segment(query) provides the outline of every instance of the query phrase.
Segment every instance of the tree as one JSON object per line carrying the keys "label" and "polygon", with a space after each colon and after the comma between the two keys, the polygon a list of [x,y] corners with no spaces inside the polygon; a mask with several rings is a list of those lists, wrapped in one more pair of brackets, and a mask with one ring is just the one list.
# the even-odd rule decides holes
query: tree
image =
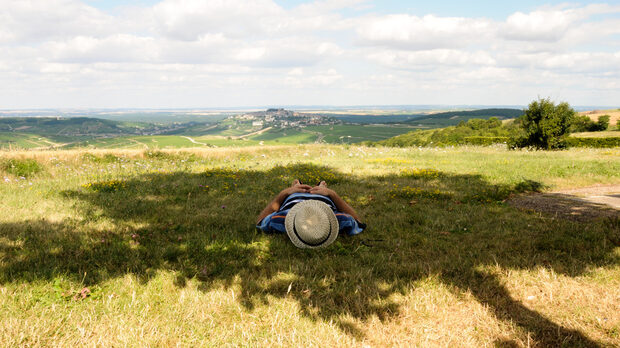
{"label": "tree", "polygon": [[596,125],[596,123],[589,117],[585,115],[575,115],[572,120],[571,123],[570,131],[573,133],[582,132],[587,132],[592,130]]}
{"label": "tree", "polygon": [[595,131],[606,131],[609,126],[610,116],[608,115],[603,115],[598,117],[598,122],[596,122],[596,127]]}
{"label": "tree", "polygon": [[524,110],[525,114],[520,117],[520,124],[524,133],[520,138],[516,139],[512,142],[511,146],[516,147],[532,147],[538,149],[560,149],[566,147],[565,139],[568,134],[572,119],[576,113],[565,101],[556,105],[549,99],[540,98],[529,104],[528,109]]}

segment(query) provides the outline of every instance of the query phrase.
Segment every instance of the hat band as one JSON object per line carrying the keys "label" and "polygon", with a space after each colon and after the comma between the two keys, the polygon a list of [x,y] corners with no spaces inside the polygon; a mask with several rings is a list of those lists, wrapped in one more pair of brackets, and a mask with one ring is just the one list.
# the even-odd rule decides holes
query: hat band
{"label": "hat band", "polygon": [[296,221],[296,216],[294,216],[293,225],[293,231],[300,241],[309,246],[313,246],[314,247],[319,246],[325,242],[326,242],[330,235],[331,235],[332,231],[331,224],[330,227],[330,231],[324,239],[315,244],[311,243],[309,243],[305,240],[297,233],[296,228],[295,219]]}

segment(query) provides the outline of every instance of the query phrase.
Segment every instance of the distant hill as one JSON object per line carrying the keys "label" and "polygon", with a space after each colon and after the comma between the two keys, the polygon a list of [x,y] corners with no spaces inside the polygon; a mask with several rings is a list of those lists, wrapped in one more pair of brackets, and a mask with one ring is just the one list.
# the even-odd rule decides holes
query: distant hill
{"label": "distant hill", "polygon": [[24,117],[20,118],[0,118],[0,131],[26,133],[42,135],[62,135],[66,136],[81,135],[110,134],[108,133],[119,134],[127,134],[136,128],[122,127],[120,123],[115,121],[101,119],[81,117],[75,118],[43,117]]}
{"label": "distant hill", "polygon": [[453,111],[433,113],[390,114],[352,114],[342,113],[318,114],[332,117],[347,123],[370,124],[385,124],[404,123],[414,125],[420,125],[421,128],[438,128],[456,125],[461,121],[466,121],[473,118],[486,119],[492,117],[496,117],[500,119],[509,119],[518,117],[523,114],[523,110],[519,109],[505,108],[492,108],[485,109],[462,111]]}
{"label": "distant hill", "polygon": [[513,136],[519,132],[519,129],[515,122],[511,121],[505,123],[497,117],[491,117],[487,119],[473,118],[466,121],[461,120],[456,126],[450,126],[443,128],[420,130],[410,132],[377,142],[367,142],[368,145],[377,145],[403,147],[408,146],[445,146],[471,144],[486,145],[494,143],[507,141],[509,137]]}
{"label": "distant hill", "polygon": [[87,117],[75,117],[71,118],[57,117],[1,117],[0,122],[0,148],[8,148],[12,147],[23,148],[40,148],[52,146],[54,147],[91,139],[113,138],[125,136],[152,135],[164,134],[186,128],[186,125],[178,124],[165,125],[133,122],[125,122]]}
{"label": "distant hill", "polygon": [[167,126],[136,122],[123,122],[104,119],[85,117],[64,118],[62,117],[4,117],[0,119],[0,132],[20,133],[33,134],[45,136],[62,136],[67,137],[125,135],[159,134],[171,131],[181,126],[173,125]]}
{"label": "distant hill", "polygon": [[462,121],[467,121],[471,119],[488,119],[492,117],[496,117],[501,120],[506,119],[511,119],[519,117],[523,114],[523,110],[518,109],[500,108],[492,108],[488,109],[483,109],[467,111],[450,111],[424,115],[405,121],[404,123],[423,126],[429,126],[433,128],[451,126],[459,124]]}

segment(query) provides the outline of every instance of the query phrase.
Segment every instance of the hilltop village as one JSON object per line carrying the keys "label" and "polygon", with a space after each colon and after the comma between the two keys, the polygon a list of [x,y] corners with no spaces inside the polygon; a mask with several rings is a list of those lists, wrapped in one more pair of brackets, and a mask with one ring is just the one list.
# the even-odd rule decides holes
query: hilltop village
{"label": "hilltop village", "polygon": [[243,122],[251,122],[252,127],[268,127],[283,128],[298,127],[302,128],[306,126],[321,125],[328,125],[341,124],[342,121],[327,116],[297,112],[283,109],[284,108],[273,108],[263,111],[251,112],[228,117],[233,120]]}

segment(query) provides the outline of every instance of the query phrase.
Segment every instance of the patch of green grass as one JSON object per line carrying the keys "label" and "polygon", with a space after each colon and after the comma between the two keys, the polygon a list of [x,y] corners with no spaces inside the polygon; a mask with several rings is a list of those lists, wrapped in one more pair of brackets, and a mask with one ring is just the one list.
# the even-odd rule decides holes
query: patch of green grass
{"label": "patch of green grass", "polygon": [[[28,185],[21,181],[0,182],[0,209],[12,214],[0,214],[0,346],[48,345],[53,346],[100,344],[106,345],[183,346],[257,345],[320,346],[449,345],[487,346],[498,344],[553,346],[619,345],[617,298],[620,294],[620,247],[614,238],[619,223],[610,221],[573,222],[513,208],[502,201],[507,195],[565,185],[620,184],[620,158],[614,149],[555,152],[508,151],[502,148],[411,149],[349,146],[297,145],[293,146],[168,150],[58,151],[30,154],[47,168],[46,176],[33,176]],[[339,236],[337,242],[322,250],[297,250],[284,235],[263,234],[255,231],[255,216],[279,192],[297,178],[312,185],[323,179],[358,211],[369,228],[357,237]],[[18,158],[24,154],[5,151],[2,158]]]}
{"label": "patch of green grass", "polygon": [[12,159],[3,160],[0,164],[0,168],[7,173],[19,177],[31,177],[43,171],[44,169],[36,160],[32,159],[22,159],[10,158]]}
{"label": "patch of green grass", "polygon": [[311,143],[317,139],[318,135],[310,132],[304,132],[299,130],[291,129],[278,129],[276,130],[272,130],[249,138],[255,141],[262,141],[270,143],[294,144]]}
{"label": "patch of green grass", "polygon": [[347,144],[356,143],[364,141],[378,141],[393,137],[410,131],[413,129],[405,126],[367,125],[332,125],[328,126],[311,126],[304,128],[309,131],[319,133],[325,136],[321,139],[326,143],[341,144]]}

